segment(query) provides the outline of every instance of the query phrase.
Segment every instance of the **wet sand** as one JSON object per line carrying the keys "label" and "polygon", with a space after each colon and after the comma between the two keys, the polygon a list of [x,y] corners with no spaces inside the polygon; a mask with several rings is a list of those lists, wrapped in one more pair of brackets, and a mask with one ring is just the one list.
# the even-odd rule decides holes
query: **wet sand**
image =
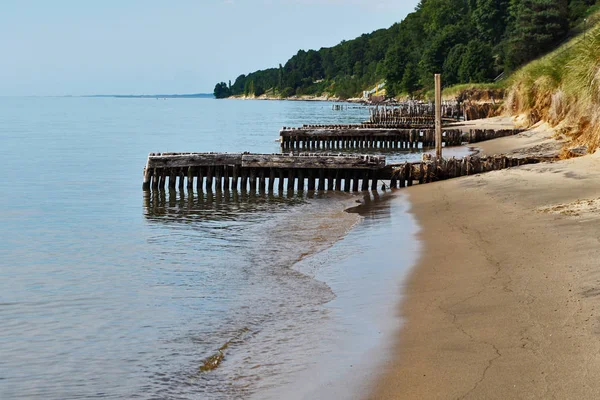
{"label": "wet sand", "polygon": [[[412,204],[412,211],[422,229],[418,237],[424,245],[421,257],[402,289],[405,299],[398,311],[405,324],[390,349],[391,359],[382,366],[381,376],[374,381],[369,399],[545,399],[549,398],[572,399],[600,398],[600,267],[600,156],[594,155],[555,163],[525,166],[406,189]],[[481,146],[485,153],[520,152],[526,140],[534,151],[549,137],[548,132],[540,129],[536,137],[523,135],[487,142]]]}

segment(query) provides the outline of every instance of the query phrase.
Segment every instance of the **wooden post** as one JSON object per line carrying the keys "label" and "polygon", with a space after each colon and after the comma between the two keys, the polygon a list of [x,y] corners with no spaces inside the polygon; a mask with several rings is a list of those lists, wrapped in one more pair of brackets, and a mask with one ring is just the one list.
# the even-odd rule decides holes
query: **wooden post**
{"label": "wooden post", "polygon": [[309,169],[308,172],[308,190],[310,191],[314,191],[315,189],[316,184],[315,177],[315,172],[313,169]]}
{"label": "wooden post", "polygon": [[251,168],[250,171],[250,191],[252,194],[256,194],[257,184],[257,173],[256,168]]}
{"label": "wooden post", "polygon": [[372,181],[371,182],[371,190],[373,191],[377,191],[378,175],[378,171],[376,170],[371,170],[371,173],[370,173]]}
{"label": "wooden post", "polygon": [[297,191],[300,192],[304,191],[304,171],[301,167],[299,170],[298,168],[298,178]]}
{"label": "wooden post", "polygon": [[351,172],[352,182],[352,191],[354,192],[358,192],[359,190],[359,176],[358,171],[353,171]]}
{"label": "wooden post", "polygon": [[241,168],[240,176],[241,178],[240,189],[242,192],[246,192],[248,189],[248,172],[246,168]]}
{"label": "wooden post", "polygon": [[225,165],[224,168],[224,190],[229,192],[230,188],[233,189],[231,186],[231,181],[229,171],[230,167],[227,165]]}
{"label": "wooden post", "polygon": [[318,174],[319,172],[318,190],[320,191],[324,191],[325,189],[325,170],[323,169],[319,169]]}
{"label": "wooden post", "polygon": [[265,173],[265,169],[263,168],[262,167],[259,171],[259,191],[260,193],[264,193],[266,189]]}
{"label": "wooden post", "polygon": [[284,186],[284,170],[280,168],[279,171],[278,185],[278,189],[279,195],[281,195],[283,194]]}
{"label": "wooden post", "polygon": [[368,191],[369,185],[369,172],[370,171],[366,170],[363,172],[363,176],[361,188],[362,191]]}
{"label": "wooden post", "polygon": [[176,184],[176,176],[175,172],[173,168],[170,168],[169,182],[168,187],[170,191],[175,190]]}
{"label": "wooden post", "polygon": [[294,190],[295,182],[295,171],[291,168],[289,169],[288,170],[288,175],[287,188],[288,192],[292,191]]}
{"label": "wooden post", "polygon": [[436,158],[441,159],[442,157],[442,129],[441,106],[441,74],[435,74],[435,132],[436,154]]}
{"label": "wooden post", "polygon": [[150,190],[151,185],[152,175],[153,170],[146,166],[146,169],[145,167],[144,171],[143,190],[146,191]]}
{"label": "wooden post", "polygon": [[342,175],[340,170],[336,170],[334,171],[335,175],[335,191],[341,191],[342,187]]}
{"label": "wooden post", "polygon": [[202,171],[203,167],[199,167],[198,166],[197,171],[196,188],[198,193],[201,193],[203,190],[203,175]]}
{"label": "wooden post", "polygon": [[351,186],[351,175],[350,170],[346,170],[344,174],[344,191],[346,192],[350,192]]}
{"label": "wooden post", "polygon": [[212,192],[213,188],[213,167],[211,166],[209,166],[207,170],[206,183],[206,191],[208,192]]}
{"label": "wooden post", "polygon": [[238,186],[239,172],[239,166],[234,164],[232,174],[233,172],[231,188],[232,190],[233,191],[237,191]]}
{"label": "wooden post", "polygon": [[328,177],[327,178],[327,190],[329,191],[333,191],[334,189],[334,172],[336,172],[332,170],[328,170],[327,173]]}
{"label": "wooden post", "polygon": [[183,167],[182,169],[181,167],[178,173],[178,183],[179,191],[182,192],[183,192],[185,184],[184,186],[184,184],[185,176]]}
{"label": "wooden post", "polygon": [[270,168],[269,173],[268,193],[273,193],[274,191],[275,170],[272,168]]}
{"label": "wooden post", "polygon": [[164,191],[165,189],[167,174],[167,172],[165,168],[161,168],[161,174],[159,186],[159,190],[160,190]]}

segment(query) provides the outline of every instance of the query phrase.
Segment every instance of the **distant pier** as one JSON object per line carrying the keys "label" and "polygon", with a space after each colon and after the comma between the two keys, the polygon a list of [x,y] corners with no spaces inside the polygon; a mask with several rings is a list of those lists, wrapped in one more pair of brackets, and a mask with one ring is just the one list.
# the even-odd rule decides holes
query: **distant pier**
{"label": "distant pier", "polygon": [[[309,125],[298,128],[283,127],[280,131],[280,139],[282,151],[289,151],[347,149],[415,149],[421,146],[426,148],[435,146],[435,128],[407,128],[403,125],[386,127],[381,125],[373,126],[365,124],[356,125]],[[442,142],[445,147],[458,146],[464,143],[474,143],[501,137],[514,135],[523,131],[519,129],[489,130],[472,129],[467,132],[457,129],[442,129]]]}

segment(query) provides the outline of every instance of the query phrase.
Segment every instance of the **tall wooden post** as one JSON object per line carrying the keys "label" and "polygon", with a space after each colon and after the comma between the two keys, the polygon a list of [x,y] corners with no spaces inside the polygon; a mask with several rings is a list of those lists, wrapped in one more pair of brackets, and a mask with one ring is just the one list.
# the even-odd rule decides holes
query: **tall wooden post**
{"label": "tall wooden post", "polygon": [[435,134],[436,156],[440,160],[442,157],[442,129],[441,106],[441,74],[435,74]]}

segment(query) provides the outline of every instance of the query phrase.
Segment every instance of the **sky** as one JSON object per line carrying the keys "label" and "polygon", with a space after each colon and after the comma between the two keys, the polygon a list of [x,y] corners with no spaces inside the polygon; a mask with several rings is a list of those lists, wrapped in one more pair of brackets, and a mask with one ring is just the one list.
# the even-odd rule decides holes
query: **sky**
{"label": "sky", "polygon": [[242,74],[283,64],[300,49],[308,50],[331,46],[400,21],[417,6],[417,0],[107,0],[0,0],[0,96],[118,94],[212,93],[216,82],[232,80]]}

